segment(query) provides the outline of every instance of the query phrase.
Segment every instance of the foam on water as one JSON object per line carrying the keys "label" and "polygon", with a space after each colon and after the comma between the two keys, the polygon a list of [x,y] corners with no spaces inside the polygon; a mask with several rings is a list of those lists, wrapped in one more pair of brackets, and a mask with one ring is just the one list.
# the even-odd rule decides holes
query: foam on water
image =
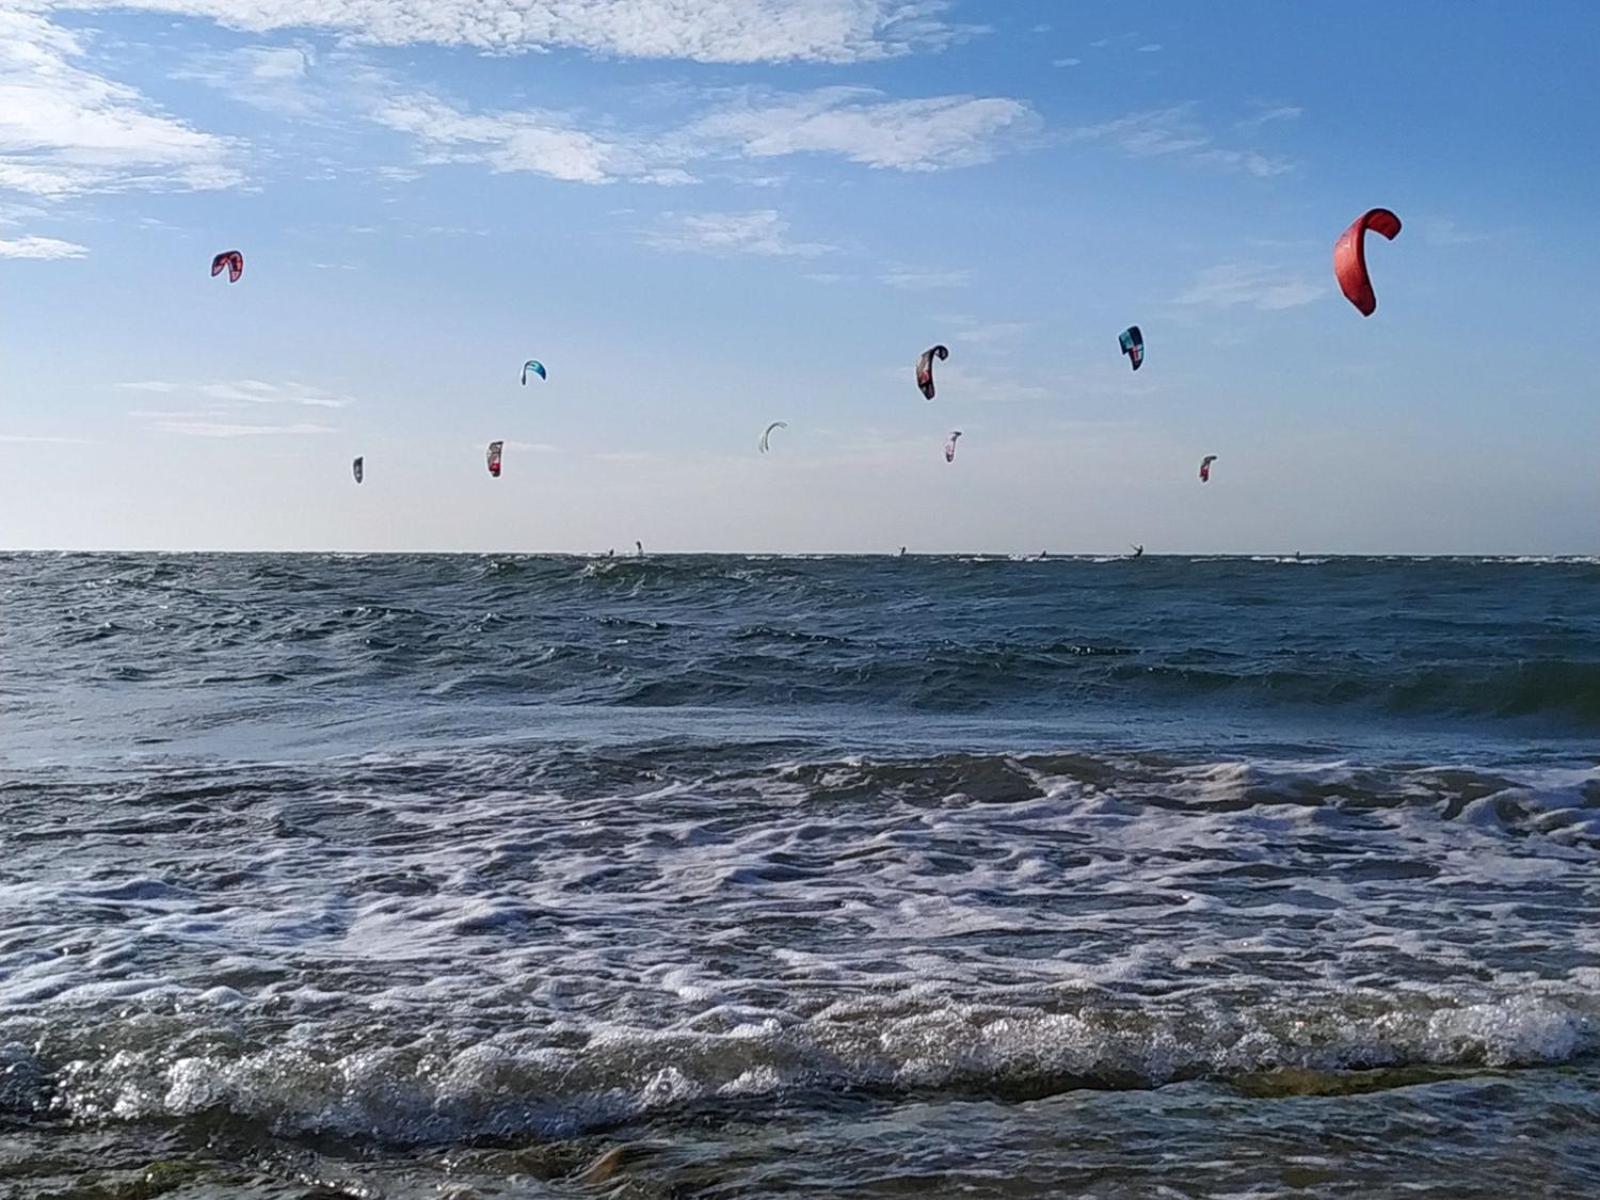
{"label": "foam on water", "polygon": [[[927,560],[0,556],[0,843],[0,1116],[42,1195],[71,1193],[110,1141],[146,1158],[222,1153],[213,1195],[243,1195],[240,1163],[283,1181],[272,1200],[334,1181],[350,1195],[408,1196],[580,1171],[613,1135],[644,1147],[631,1195],[867,1195],[948,1160],[945,1192],[1053,1196],[1069,1176],[1097,1195],[1318,1193],[1278,1170],[1288,1127],[1371,1138],[1370,1159],[1439,1135],[1440,1105],[1406,1099],[1415,1087],[1505,1118],[1502,1145],[1545,1139],[1516,1179],[1600,1183],[1581,1147],[1600,1143],[1600,745],[1600,596],[1591,562],[1325,561],[1308,573],[1273,562]],[[1458,1196],[1484,1135],[1465,1123],[1434,1165]],[[1098,1155],[1128,1188],[1071,1172]],[[1295,1141],[1305,1172],[1327,1143]],[[1324,1105],[1284,1115],[1282,1097]]]}
{"label": "foam on water", "polygon": [[588,797],[539,784],[550,765],[481,747],[470,759],[364,758],[312,779],[292,765],[235,770],[224,796],[196,805],[193,771],[156,774],[137,793],[91,800],[99,820],[65,813],[66,780],[40,797],[0,903],[11,938],[0,950],[0,1029],[15,1083],[7,1103],[82,1119],[184,1118],[219,1108],[293,1131],[365,1132],[396,1141],[575,1131],[679,1111],[732,1096],[765,1103],[822,1090],[1038,1095],[1079,1087],[1138,1087],[1271,1070],[1566,1063],[1594,1052],[1597,1009],[1581,970],[1600,964],[1600,935],[1584,916],[1596,900],[1597,772],[1574,769],[1516,778],[1453,767],[1387,771],[1340,762],[1197,762],[1045,756],[801,762],[689,779],[640,770],[626,786]]}

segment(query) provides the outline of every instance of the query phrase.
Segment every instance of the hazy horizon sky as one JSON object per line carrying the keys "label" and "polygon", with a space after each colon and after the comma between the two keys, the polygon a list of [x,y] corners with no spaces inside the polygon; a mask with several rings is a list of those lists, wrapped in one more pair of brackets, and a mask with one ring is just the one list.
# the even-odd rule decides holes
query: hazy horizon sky
{"label": "hazy horizon sky", "polygon": [[[1160,552],[1588,553],[1600,552],[1600,351],[1591,332],[1600,316],[1600,9],[1591,3],[1110,5],[889,0],[0,0],[0,548],[579,550],[831,551]],[[1331,245],[1354,216],[1380,204],[1402,216],[1401,236],[1368,246],[1379,310],[1364,320],[1337,291]],[[935,341],[951,347],[931,404],[912,385],[912,361]],[[212,254],[238,247],[248,263],[239,285],[208,276]],[[1149,358],[1134,375],[1116,345],[1126,324],[1142,326]],[[504,477],[488,477],[482,452],[505,439]],[[550,379],[518,385],[524,359],[543,360]],[[1195,478],[1202,454],[1219,455],[1209,486]],[[952,429],[964,432],[954,465],[942,453]],[[781,418],[768,456],[756,438]]]}

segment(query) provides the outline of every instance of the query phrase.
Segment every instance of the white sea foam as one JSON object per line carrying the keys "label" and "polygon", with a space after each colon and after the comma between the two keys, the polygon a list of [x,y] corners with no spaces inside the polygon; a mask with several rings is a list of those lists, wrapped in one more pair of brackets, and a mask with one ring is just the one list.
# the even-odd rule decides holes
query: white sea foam
{"label": "white sea foam", "polygon": [[1273,1069],[1565,1062],[1597,1049],[1593,969],[1600,933],[1584,916],[1597,901],[1595,770],[1475,771],[1459,767],[1382,769],[1341,760],[1172,762],[1064,757],[790,764],[586,794],[517,782],[518,757],[488,748],[454,762],[373,756],[307,784],[285,765],[238,773],[240,796],[168,818],[181,780],[147,788],[138,809],[162,831],[140,836],[133,809],[73,842],[43,837],[14,847],[15,881],[0,889],[0,1042],[9,1042],[6,1102],[97,1118],[184,1116],[220,1107],[297,1131],[373,1132],[399,1141],[583,1129],[735,1096],[748,1100],[813,1089],[1050,1090],[1085,1083],[1138,1085]]}

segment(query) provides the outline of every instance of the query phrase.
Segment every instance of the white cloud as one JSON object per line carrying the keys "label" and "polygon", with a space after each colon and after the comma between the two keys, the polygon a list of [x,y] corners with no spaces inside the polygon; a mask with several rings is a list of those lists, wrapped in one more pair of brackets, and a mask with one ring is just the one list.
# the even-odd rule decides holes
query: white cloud
{"label": "white cloud", "polygon": [[316,60],[311,48],[262,46],[226,51],[209,51],[176,74],[175,78],[200,82],[226,92],[233,98],[278,115],[297,118],[311,117],[327,106],[327,98],[316,93],[309,84],[310,70]]}
{"label": "white cloud", "polygon": [[803,153],[834,154],[871,167],[923,172],[989,162],[1003,150],[1006,138],[1036,128],[1038,118],[1028,106],[1016,100],[955,95],[894,101],[868,89],[839,88],[745,98],[710,112],[677,129],[653,134],[585,130],[569,115],[541,110],[471,113],[425,92],[374,101],[369,114],[380,124],[419,139],[424,163],[480,163],[497,172],[530,172],[565,181],[595,184],[624,180],[670,185],[696,182],[688,168],[698,162],[727,157],[765,159]]}
{"label": "white cloud", "polygon": [[1052,66],[1059,68],[1068,67],[1075,67],[1081,65],[1083,60],[1075,57],[1068,57],[1052,60]]}
{"label": "white cloud", "polygon": [[416,136],[423,144],[426,162],[480,162],[496,172],[530,172],[565,181],[598,184],[624,178],[671,184],[692,181],[685,171],[667,163],[651,164],[648,152],[616,138],[605,138],[574,127],[558,114],[534,110],[478,115],[463,112],[435,97],[419,94],[386,101],[373,114],[383,126]]}
{"label": "white cloud", "polygon": [[992,375],[963,366],[946,367],[940,379],[941,390],[952,395],[961,395],[967,405],[1027,403],[1046,400],[1060,393],[1060,388],[1050,388],[1035,382],[1010,375]]}
{"label": "white cloud", "polygon": [[1194,127],[1190,119],[1188,106],[1178,106],[1169,109],[1133,114],[1107,122],[1074,130],[1068,137],[1068,141],[1111,141],[1134,157],[1148,157],[1183,153],[1207,146],[1211,138]]}
{"label": "white cloud", "polygon": [[1303,108],[1295,105],[1283,104],[1268,108],[1253,116],[1237,122],[1235,128],[1244,131],[1252,131],[1270,124],[1292,121],[1303,115]]}
{"label": "white cloud", "polygon": [[1151,43],[1137,47],[1137,52],[1146,53],[1153,53],[1161,51],[1163,48],[1162,44],[1156,43]]}
{"label": "white cloud", "polygon": [[18,225],[25,220],[36,218],[45,215],[47,210],[35,204],[26,204],[6,203],[0,205],[0,226]]}
{"label": "white cloud", "polygon": [[992,322],[977,324],[965,319],[957,318],[952,323],[961,327],[960,340],[965,345],[988,346],[1013,342],[1040,327],[1039,321]]}
{"label": "white cloud", "polygon": [[228,161],[233,144],[161,113],[141,93],[75,65],[86,55],[83,39],[35,14],[0,8],[0,188],[46,197],[59,197],[82,192],[136,189],[215,189],[237,185],[243,177]]}
{"label": "white cloud", "polygon": [[954,288],[966,286],[970,279],[970,273],[965,270],[923,271],[908,269],[894,269],[881,273],[878,279],[884,284],[906,290],[920,290]]}
{"label": "white cloud", "polygon": [[1274,158],[1257,152],[1211,149],[1199,152],[1191,156],[1194,162],[1230,170],[1241,170],[1258,178],[1269,178],[1293,171],[1292,165],[1282,159]]}
{"label": "white cloud", "polygon": [[1237,264],[1224,264],[1199,273],[1189,288],[1174,300],[1177,304],[1218,307],[1249,305],[1262,311],[1277,311],[1309,304],[1324,295],[1329,289],[1305,277],[1289,275],[1278,269]]}
{"label": "white cloud", "polygon": [[1194,118],[1191,104],[1133,114],[1094,126],[1081,127],[1066,134],[1067,142],[1106,142],[1115,145],[1128,155],[1139,158],[1177,157],[1187,161],[1230,170],[1241,170],[1262,179],[1293,170],[1289,163],[1252,151],[1233,150],[1216,146],[1213,138]]}
{"label": "white cloud", "polygon": [[668,214],[661,227],[647,234],[644,239],[646,243],[660,249],[718,254],[748,254],[773,257],[816,257],[831,251],[833,247],[820,243],[796,242],[789,240],[789,224],[777,211],[768,209],[741,213]]}
{"label": "white cloud", "polygon": [[[355,402],[349,397],[325,392],[319,389],[298,384],[277,384],[247,380],[203,383],[158,381],[132,381],[119,384],[122,389],[167,395],[193,395],[219,404],[224,408],[238,409],[248,405],[288,405],[329,409],[344,408]],[[170,416],[174,414],[143,414],[143,416]]]}
{"label": "white cloud", "polygon": [[207,419],[202,417],[180,417],[174,414],[164,414],[152,422],[152,427],[161,432],[184,436],[224,439],[261,436],[292,436],[321,435],[337,432],[331,426],[303,422],[284,425],[270,425],[248,424]]}
{"label": "white cloud", "polygon": [[87,439],[62,436],[7,434],[0,433],[0,444],[37,444],[60,445],[82,445],[93,444]]}
{"label": "white cloud", "polygon": [[943,22],[944,0],[675,0],[651,3],[620,0],[42,0],[56,9],[122,9],[208,18],[230,28],[256,33],[288,28],[332,32],[353,41],[381,45],[433,44],[508,51],[561,47],[620,57],[730,63],[809,61],[842,63],[893,57],[919,49],[937,49],[978,29]]}
{"label": "white cloud", "polygon": [[282,436],[311,436],[337,432],[332,426],[310,421],[266,422],[257,418],[262,406],[287,406],[328,410],[346,407],[353,400],[296,384],[281,385],[255,380],[207,383],[156,381],[130,381],[119,385],[122,389],[181,398],[191,396],[200,401],[194,407],[163,410],[134,410],[128,415],[147,424],[154,431],[181,436],[222,439]]}
{"label": "white cloud", "polygon": [[766,158],[801,153],[832,153],[875,168],[920,172],[989,162],[1000,152],[999,138],[1032,130],[1039,122],[1028,105],[1013,99],[953,95],[907,100],[887,100],[871,89],[832,87],[807,93],[751,99],[701,118],[684,132],[689,144],[725,148],[747,157]]}
{"label": "white cloud", "polygon": [[17,239],[0,239],[0,258],[51,260],[83,258],[88,252],[86,247],[70,242],[38,236],[27,236]]}

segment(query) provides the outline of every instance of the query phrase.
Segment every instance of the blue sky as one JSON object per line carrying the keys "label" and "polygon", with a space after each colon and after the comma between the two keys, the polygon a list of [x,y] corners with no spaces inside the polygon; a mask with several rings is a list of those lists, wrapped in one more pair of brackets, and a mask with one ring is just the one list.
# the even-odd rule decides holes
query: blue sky
{"label": "blue sky", "polygon": [[[0,0],[0,545],[13,547],[598,550],[888,551],[1116,551],[1137,540],[1155,551],[1600,552],[1600,349],[1590,331],[1600,324],[1600,10],[1592,4],[1091,4],[894,0]],[[1401,214],[1401,237],[1369,247],[1379,311],[1364,321],[1336,290],[1330,247],[1350,219],[1378,204]],[[912,360],[933,341],[951,346],[931,404],[912,385]],[[1135,321],[1146,331],[1148,363],[1134,376],[1117,352],[1117,332]],[[211,255],[238,246],[248,261],[238,286],[208,277]],[[482,448],[506,440],[505,476],[488,478]],[[525,358],[544,360],[550,380],[518,385]],[[781,418],[771,456],[755,452],[762,427]],[[1219,455],[1210,486],[1194,477],[1205,453]],[[950,430],[965,433],[953,466],[941,454]]]}

